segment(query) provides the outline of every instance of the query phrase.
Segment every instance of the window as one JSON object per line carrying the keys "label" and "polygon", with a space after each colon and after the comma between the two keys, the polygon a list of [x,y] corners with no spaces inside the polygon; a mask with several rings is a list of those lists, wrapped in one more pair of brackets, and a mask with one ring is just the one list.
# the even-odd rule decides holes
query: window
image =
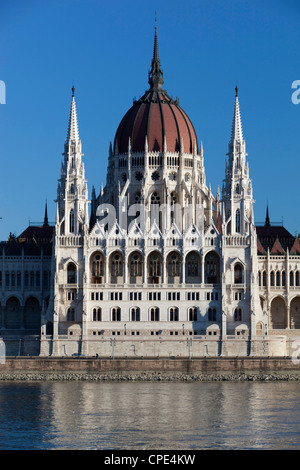
{"label": "window", "polygon": [[73,208],[71,211],[70,209],[69,222],[70,232],[73,233],[75,232],[75,221]]}
{"label": "window", "polygon": [[160,308],[154,307],[150,309],[150,320],[153,321],[159,321],[159,309]]}
{"label": "window", "polygon": [[138,307],[133,307],[131,310],[131,320],[134,321],[140,321],[140,308]]}
{"label": "window", "polygon": [[157,254],[153,254],[150,259],[149,268],[149,276],[152,277],[156,277],[160,276],[161,269],[160,260],[159,256]]}
{"label": "window", "polygon": [[102,313],[101,308],[94,308],[93,311],[93,321],[101,321],[102,315],[101,315]]}
{"label": "window", "polygon": [[209,308],[208,311],[208,321],[216,321],[216,308]]}
{"label": "window", "polygon": [[34,276],[35,278],[34,273],[34,271],[31,271],[30,274],[30,287],[33,287],[34,285]]}
{"label": "window", "polygon": [[15,273],[16,272],[12,271],[11,276],[11,286],[14,287],[15,287],[15,283],[16,281],[15,277]]}
{"label": "window", "polygon": [[70,284],[75,284],[76,282],[76,266],[72,263],[70,263],[67,268],[67,283]]}
{"label": "window", "polygon": [[180,261],[178,255],[174,254],[170,256],[168,264],[168,274],[170,277],[179,276],[180,274]]}
{"label": "window", "polygon": [[240,308],[236,308],[234,312],[234,321],[241,321],[242,319],[242,309]]}
{"label": "window", "polygon": [[118,307],[112,309],[112,321],[121,321],[121,309]]}
{"label": "window", "polygon": [[280,286],[281,285],[280,280],[280,273],[278,270],[276,273],[276,286]]}
{"label": "window", "polygon": [[21,285],[21,272],[19,271],[17,271],[17,286],[20,287]]}
{"label": "window", "polygon": [[71,307],[69,307],[67,313],[67,321],[74,321],[75,319],[75,309]]}
{"label": "window", "polygon": [[243,268],[241,264],[237,262],[234,268],[234,282],[235,284],[239,284],[243,283]]}
{"label": "window", "polygon": [[189,309],[189,321],[197,321],[197,307],[192,307],[190,308]]}
{"label": "window", "polygon": [[130,275],[134,277],[143,275],[142,274],[142,265],[141,258],[138,254],[134,254],[132,258],[130,264]]}
{"label": "window", "polygon": [[274,274],[273,270],[270,274],[270,285],[273,286],[275,285]]}
{"label": "window", "polygon": [[293,288],[294,284],[294,275],[293,271],[290,271],[290,286],[292,286]]}
{"label": "window", "polygon": [[118,277],[116,276],[122,276],[123,274],[123,265],[122,258],[119,254],[115,254],[112,261],[112,270],[111,268],[112,276]]}
{"label": "window", "polygon": [[28,287],[29,285],[29,275],[28,271],[25,271],[25,277],[24,275],[25,280],[24,278],[25,283],[25,287]]}
{"label": "window", "polygon": [[179,311],[177,307],[174,307],[170,308],[170,313],[169,311],[170,317],[170,321],[178,321],[179,319]]}
{"label": "window", "polygon": [[237,208],[235,216],[235,220],[236,230],[235,230],[238,234],[240,231],[240,210],[238,209]]}

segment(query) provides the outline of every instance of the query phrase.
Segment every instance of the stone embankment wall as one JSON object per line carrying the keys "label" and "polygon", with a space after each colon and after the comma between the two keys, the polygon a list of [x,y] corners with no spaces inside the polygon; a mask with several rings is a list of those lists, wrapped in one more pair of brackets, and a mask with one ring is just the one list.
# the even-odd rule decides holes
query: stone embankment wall
{"label": "stone embankment wall", "polygon": [[234,357],[218,358],[171,359],[167,358],[127,359],[121,358],[107,359],[85,358],[56,358],[26,357],[12,358],[7,357],[0,365],[0,380],[49,380],[54,381],[61,380],[122,381],[147,381],[151,380],[196,381],[239,380],[300,380],[300,365],[289,358],[253,358],[249,357],[241,358]]}

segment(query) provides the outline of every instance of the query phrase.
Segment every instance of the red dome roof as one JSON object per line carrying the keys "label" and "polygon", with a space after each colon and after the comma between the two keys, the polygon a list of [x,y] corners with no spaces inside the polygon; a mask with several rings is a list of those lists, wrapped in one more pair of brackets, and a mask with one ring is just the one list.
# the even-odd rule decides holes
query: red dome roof
{"label": "red dome roof", "polygon": [[149,79],[150,89],[145,93],[143,97],[136,101],[123,118],[117,130],[114,143],[114,153],[128,153],[129,137],[130,139],[132,152],[143,152],[145,149],[145,141],[147,135],[148,143],[148,151],[164,151],[164,141],[166,141],[167,151],[174,152],[179,152],[182,139],[184,152],[188,153],[192,153],[196,143],[196,151],[198,151],[198,143],[196,133],[190,120],[186,114],[179,105],[177,100],[175,101],[169,97],[167,93],[162,89],[163,79],[163,73],[160,66],[158,51],[157,31],[155,26],[154,48],[151,71],[149,73]]}
{"label": "red dome roof", "polygon": [[120,153],[126,153],[128,150],[129,137],[131,141],[131,148],[133,152],[143,152],[145,149],[145,138],[147,135],[149,151],[163,151],[165,138],[166,140],[167,151],[174,152],[179,152],[182,138],[184,152],[188,153],[192,153],[196,142],[196,151],[198,147],[197,137],[191,121],[176,101],[170,98],[166,92],[162,90],[149,90],[142,98],[135,102],[123,118],[116,133],[114,145],[114,151]]}

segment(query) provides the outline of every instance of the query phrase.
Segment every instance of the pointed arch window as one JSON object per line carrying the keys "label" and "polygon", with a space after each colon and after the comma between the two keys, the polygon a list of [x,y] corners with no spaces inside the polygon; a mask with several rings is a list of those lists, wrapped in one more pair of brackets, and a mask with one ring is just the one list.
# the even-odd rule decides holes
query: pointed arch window
{"label": "pointed arch window", "polygon": [[197,321],[197,307],[190,307],[189,310],[189,321]]}
{"label": "pointed arch window", "polygon": [[69,263],[69,264],[67,268],[67,283],[70,284],[75,284],[76,282],[76,267],[73,263]]}
{"label": "pointed arch window", "polygon": [[159,321],[159,308],[157,307],[152,307],[150,310],[150,320],[153,321]]}
{"label": "pointed arch window", "polygon": [[240,308],[236,308],[234,312],[234,321],[242,321],[242,309]]}
{"label": "pointed arch window", "polygon": [[234,283],[237,284],[242,284],[243,282],[243,267],[240,263],[236,263],[236,264],[234,268]]}
{"label": "pointed arch window", "polygon": [[170,309],[170,321],[178,321],[179,319],[179,309],[177,307],[173,307],[171,308]]}
{"label": "pointed arch window", "polygon": [[118,307],[112,309],[112,321],[121,321],[121,309]]}
{"label": "pointed arch window", "polygon": [[131,310],[131,320],[134,321],[140,321],[140,308],[138,307],[133,307]]}
{"label": "pointed arch window", "polygon": [[75,309],[71,307],[69,309],[68,307],[67,316],[67,321],[74,321],[75,319]]}
{"label": "pointed arch window", "polygon": [[75,232],[75,223],[74,210],[72,209],[71,208],[69,218],[69,222],[70,232],[73,233]]}
{"label": "pointed arch window", "polygon": [[241,229],[241,222],[240,215],[240,211],[241,210],[237,209],[235,215],[235,231],[238,233],[240,233]]}
{"label": "pointed arch window", "polygon": [[101,321],[102,316],[102,312],[101,308],[94,308],[93,311],[93,321]]}

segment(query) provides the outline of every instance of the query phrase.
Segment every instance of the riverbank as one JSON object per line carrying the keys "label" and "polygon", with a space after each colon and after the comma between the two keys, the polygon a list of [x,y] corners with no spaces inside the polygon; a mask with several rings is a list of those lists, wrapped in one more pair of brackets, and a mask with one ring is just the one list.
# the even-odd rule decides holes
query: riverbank
{"label": "riverbank", "polygon": [[261,373],[257,372],[249,373],[225,373],[193,374],[171,373],[154,372],[150,373],[138,373],[134,372],[130,373],[94,373],[74,372],[41,372],[8,372],[0,373],[0,382],[13,381],[32,382],[36,381],[59,382],[80,381],[87,382],[213,382],[228,381],[239,382],[256,381],[269,382],[278,381],[300,381],[300,373],[291,372],[285,373]]}
{"label": "riverbank", "polygon": [[99,382],[112,381],[116,382],[169,381],[185,382],[200,381],[300,381],[300,368],[299,364],[287,357],[268,358],[252,357],[213,357],[191,358],[105,358],[39,357],[7,357],[0,365],[0,381],[95,381]]}

